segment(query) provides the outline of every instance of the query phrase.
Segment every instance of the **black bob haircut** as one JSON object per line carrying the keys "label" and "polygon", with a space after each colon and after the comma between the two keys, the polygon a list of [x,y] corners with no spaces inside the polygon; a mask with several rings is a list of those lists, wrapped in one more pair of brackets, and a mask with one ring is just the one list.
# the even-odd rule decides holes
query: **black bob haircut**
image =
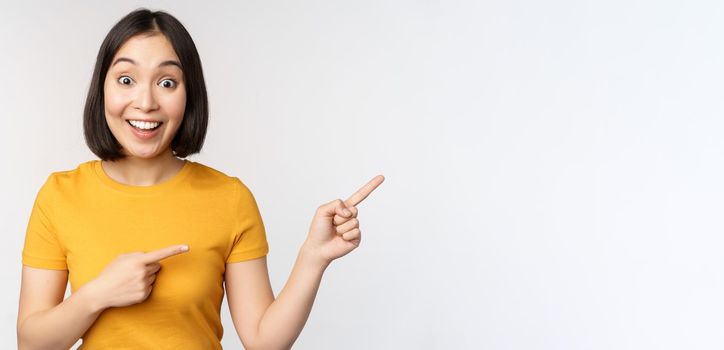
{"label": "black bob haircut", "polygon": [[182,24],[174,16],[162,11],[151,11],[143,7],[129,13],[113,26],[105,38],[99,50],[91,82],[85,104],[83,122],[86,143],[93,153],[106,162],[127,157],[121,152],[122,147],[110,130],[105,119],[104,94],[104,83],[111,61],[120,47],[130,38],[135,35],[161,33],[169,40],[180,60],[184,77],[187,98],[183,120],[170,145],[175,156],[182,158],[200,152],[205,138],[208,121],[208,101],[201,63],[196,47],[190,35]]}

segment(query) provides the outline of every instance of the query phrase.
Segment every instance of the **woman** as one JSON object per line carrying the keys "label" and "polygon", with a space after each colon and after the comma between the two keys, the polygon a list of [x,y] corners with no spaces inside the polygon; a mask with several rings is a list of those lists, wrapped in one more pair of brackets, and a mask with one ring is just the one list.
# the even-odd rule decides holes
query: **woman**
{"label": "woman", "polygon": [[[84,113],[84,129],[87,145],[101,159],[81,163],[76,169],[51,173],[37,195],[26,231],[18,322],[18,345],[20,349],[68,348],[82,337],[82,349],[219,349],[223,331],[219,317],[224,283],[234,326],[246,349],[289,349],[306,323],[324,270],[331,262],[358,247],[361,238],[356,206],[384,180],[380,174],[345,201],[335,200],[318,207],[287,284],[275,300],[271,287],[266,262],[268,247],[264,226],[255,200],[249,189],[239,180],[207,166],[183,158],[200,151],[205,136],[208,117],[205,85],[200,61],[194,43],[182,24],[169,14],[142,9],[129,13],[110,30],[99,51]],[[71,279],[71,296],[63,301],[67,280]]]}

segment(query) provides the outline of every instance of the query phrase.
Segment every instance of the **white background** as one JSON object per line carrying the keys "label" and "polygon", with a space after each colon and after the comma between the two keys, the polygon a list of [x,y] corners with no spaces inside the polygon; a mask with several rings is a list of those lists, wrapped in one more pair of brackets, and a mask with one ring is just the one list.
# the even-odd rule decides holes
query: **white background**
{"label": "white background", "polygon": [[[724,3],[717,1],[533,1],[324,1],[170,2],[28,2],[3,4],[0,10],[0,100],[2,161],[0,218],[5,239],[0,249],[3,279],[1,348],[14,348],[23,238],[35,194],[50,172],[71,169],[94,157],[82,138],[82,110],[98,48],[111,26],[129,11],[141,6],[169,11],[188,28],[201,55],[210,101],[210,126],[202,153],[190,158],[242,179],[257,197],[270,241],[269,268],[275,295],[283,288],[317,206],[338,197],[343,199],[378,173],[387,179],[360,207],[362,246],[327,269],[311,315],[294,349],[720,349],[724,346],[723,153]],[[224,348],[241,349],[224,301]]]}

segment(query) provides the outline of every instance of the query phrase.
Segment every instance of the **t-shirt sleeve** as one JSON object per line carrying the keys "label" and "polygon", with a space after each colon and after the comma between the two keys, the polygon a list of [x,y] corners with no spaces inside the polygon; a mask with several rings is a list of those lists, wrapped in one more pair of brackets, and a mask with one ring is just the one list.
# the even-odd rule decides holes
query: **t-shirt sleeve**
{"label": "t-shirt sleeve", "polygon": [[38,268],[62,270],[67,270],[66,255],[58,239],[56,230],[51,221],[52,213],[51,203],[53,199],[52,188],[52,173],[37,193],[31,212],[25,235],[24,246],[22,254],[22,264],[32,267]]}
{"label": "t-shirt sleeve", "polygon": [[233,178],[235,183],[235,207],[234,212],[236,225],[236,229],[234,233],[233,245],[230,253],[225,263],[231,263],[254,259],[268,255],[269,249],[264,224],[257,204],[253,195],[246,185],[237,178]]}

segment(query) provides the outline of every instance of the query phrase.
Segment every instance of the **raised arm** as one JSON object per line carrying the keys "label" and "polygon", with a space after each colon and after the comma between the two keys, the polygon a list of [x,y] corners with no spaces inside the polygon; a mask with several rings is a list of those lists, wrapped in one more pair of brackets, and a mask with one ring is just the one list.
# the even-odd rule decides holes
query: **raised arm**
{"label": "raised arm", "polygon": [[327,265],[315,265],[300,252],[286,285],[275,300],[268,276],[266,257],[240,262],[226,264],[225,282],[227,298],[233,323],[241,342],[247,350],[262,349],[290,349],[302,330],[310,313],[324,271]]}
{"label": "raised arm", "polygon": [[324,272],[332,261],[347,254],[360,245],[361,237],[356,205],[364,199],[385,179],[381,176],[377,176],[345,201],[337,199],[323,205],[318,208],[312,221],[309,234],[300,251],[287,283],[275,301],[270,284],[266,264],[266,257],[226,265],[225,280],[228,301],[235,328],[246,349],[290,349],[302,330],[308,318]]}

